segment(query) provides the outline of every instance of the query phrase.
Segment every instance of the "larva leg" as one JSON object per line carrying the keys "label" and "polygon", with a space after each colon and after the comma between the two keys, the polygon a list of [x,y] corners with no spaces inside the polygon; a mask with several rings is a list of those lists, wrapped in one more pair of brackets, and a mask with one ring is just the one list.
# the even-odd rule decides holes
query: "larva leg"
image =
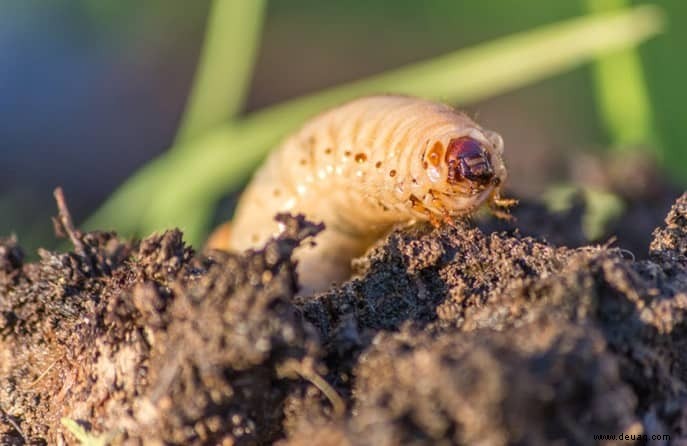
{"label": "larva leg", "polygon": [[500,189],[496,189],[489,199],[488,201],[488,205],[492,214],[498,218],[514,221],[514,217],[509,213],[509,208],[510,208],[518,204],[518,200],[510,198],[504,198],[500,196]]}
{"label": "larva leg", "polygon": [[441,226],[442,219],[429,209],[422,203],[420,199],[413,195],[411,195],[410,198],[411,207],[415,212],[423,215],[430,223],[433,227],[437,228]]}
{"label": "larva leg", "polygon": [[445,224],[451,227],[456,227],[450,212],[449,211],[442,202],[442,201],[437,198],[434,190],[430,189],[429,192],[432,198],[432,205],[440,211],[438,218],[434,213],[430,214],[434,217],[432,218],[438,219]]}
{"label": "larva leg", "polygon": [[512,207],[518,204],[518,200],[516,199],[508,198],[504,198],[497,195],[498,196],[494,196],[490,203],[494,205],[495,207],[500,208],[505,208],[507,209]]}
{"label": "larva leg", "polygon": [[446,214],[442,214],[442,220],[444,223],[445,224],[453,228],[455,228],[457,227],[455,223],[453,218],[447,213]]}
{"label": "larva leg", "polygon": [[507,211],[506,211],[490,206],[490,212],[496,217],[503,220],[511,221],[515,221],[515,217],[514,217]]}

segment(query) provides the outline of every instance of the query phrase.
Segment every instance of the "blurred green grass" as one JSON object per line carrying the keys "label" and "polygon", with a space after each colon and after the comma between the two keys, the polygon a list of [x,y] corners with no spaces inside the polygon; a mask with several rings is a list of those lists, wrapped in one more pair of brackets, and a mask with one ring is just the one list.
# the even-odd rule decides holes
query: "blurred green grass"
{"label": "blurred green grass", "polygon": [[201,134],[232,119],[241,111],[250,86],[253,66],[255,61],[266,4],[266,0],[222,0],[214,3],[210,12],[202,55],[198,64],[198,69],[185,112],[176,137],[175,146],[180,146],[183,141]]}
{"label": "blurred green grass", "polygon": [[[647,89],[639,51],[635,48],[627,48],[605,56],[594,63],[593,71],[598,109],[609,139],[609,148],[617,150],[634,150],[639,149],[650,150],[653,156],[660,159],[663,151],[654,128],[654,114]],[[630,2],[626,0],[585,0],[587,8],[591,14],[627,10]]]}
{"label": "blurred green grass", "polygon": [[[455,3],[444,1],[427,2],[424,12],[447,39],[457,34],[488,35],[529,27],[552,16],[568,17],[587,8],[593,15],[510,36],[419,64],[278,105],[242,118],[232,119],[240,108],[247,89],[248,69],[253,62],[262,8],[242,8],[232,0],[216,0],[209,23],[206,47],[176,146],[141,170],[122,186],[88,222],[88,228],[113,228],[126,235],[142,235],[171,226],[181,226],[191,244],[202,242],[219,198],[240,184],[269,149],[286,133],[317,111],[352,97],[377,92],[405,93],[465,104],[496,95],[561,72],[613,50],[624,49],[598,61],[596,80],[601,116],[611,137],[620,148],[654,133],[643,125],[652,120],[651,106],[641,92],[634,99],[644,107],[630,114],[641,124],[631,126],[634,132],[627,136],[621,112],[627,113],[627,102],[617,104],[612,93],[620,88],[613,82],[614,70],[607,67],[627,66],[627,62],[617,62],[618,54],[630,54],[636,69],[639,55],[629,47],[655,34],[662,27],[660,10],[647,6],[609,14],[598,11],[606,7],[590,0],[572,7],[570,2],[563,2],[556,7],[528,10],[529,15],[513,13],[513,8],[487,9],[482,2],[466,2],[460,14],[471,14],[476,20],[461,20],[462,24],[472,24],[476,29],[451,27],[457,13]],[[401,0],[393,10],[393,19],[412,18],[418,4]],[[364,14],[384,13],[375,2],[366,6],[354,0],[342,7],[341,13],[356,13],[355,8],[365,8]],[[234,23],[252,24],[253,28],[232,35],[243,40],[238,45],[223,23],[230,20]],[[632,89],[644,88],[643,82],[636,77],[628,83]],[[320,2],[311,2],[311,11],[323,6]],[[231,18],[222,19],[221,11],[231,11]],[[275,8],[285,8],[284,3],[272,2]],[[628,5],[617,5],[606,9],[621,9]]]}
{"label": "blurred green grass", "polygon": [[687,183],[687,128],[684,109],[687,102],[687,88],[684,88],[684,82],[687,77],[687,60],[684,56],[687,52],[687,28],[683,25],[687,17],[687,2],[679,0],[657,0],[652,2],[663,9],[668,17],[667,32],[655,40],[640,48],[642,67],[646,75],[649,97],[655,116],[655,128],[662,147],[662,164],[671,177],[683,184]]}

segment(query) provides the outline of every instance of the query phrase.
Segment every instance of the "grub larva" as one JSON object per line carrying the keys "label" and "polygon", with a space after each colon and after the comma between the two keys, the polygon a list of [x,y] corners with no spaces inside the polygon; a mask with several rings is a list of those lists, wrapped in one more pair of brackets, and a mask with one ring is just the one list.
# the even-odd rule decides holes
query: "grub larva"
{"label": "grub larva", "polygon": [[506,177],[506,170],[502,159],[503,143],[499,134],[482,128],[467,116],[446,105],[416,98],[401,96],[374,96],[358,99],[323,113],[309,121],[272,153],[256,174],[240,199],[226,246],[217,246],[217,237],[211,247],[238,250],[259,246],[281,230],[273,218],[278,212],[303,213],[311,220],[325,222],[325,230],[316,237],[316,246],[302,246],[297,252],[299,278],[304,292],[319,291],[348,276],[351,258],[359,255],[395,224],[427,219],[434,224],[450,222],[451,217],[468,214],[485,202],[496,208],[510,205],[510,201],[500,198],[499,191]]}

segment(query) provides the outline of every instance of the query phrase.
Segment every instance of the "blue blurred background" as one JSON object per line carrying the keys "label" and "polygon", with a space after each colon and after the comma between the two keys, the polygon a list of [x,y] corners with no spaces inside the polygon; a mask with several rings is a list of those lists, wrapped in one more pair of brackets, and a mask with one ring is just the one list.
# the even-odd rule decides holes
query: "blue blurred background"
{"label": "blue blurred background", "polygon": [[[17,234],[24,248],[55,245],[49,216],[56,214],[51,190],[62,185],[77,224],[88,216],[127,176],[172,144],[189,92],[201,48],[209,0],[149,0],[145,2],[105,0],[26,0],[0,3],[0,235]],[[327,2],[315,0],[271,0],[268,9],[246,112],[283,100],[509,34],[584,14],[584,2],[537,0],[490,2],[475,0],[382,1],[362,0]],[[609,145],[609,138],[600,122],[591,71],[585,67],[467,108],[486,126],[497,129],[506,139],[512,191],[519,195],[538,196],[551,184],[570,177],[570,154],[599,150]],[[655,117],[659,143],[671,149],[664,152],[673,178],[687,177],[685,147],[687,136],[683,107],[687,100],[687,58],[687,29],[682,25],[687,17],[687,3],[681,0],[657,1],[667,13],[669,31],[641,46],[642,64]]]}

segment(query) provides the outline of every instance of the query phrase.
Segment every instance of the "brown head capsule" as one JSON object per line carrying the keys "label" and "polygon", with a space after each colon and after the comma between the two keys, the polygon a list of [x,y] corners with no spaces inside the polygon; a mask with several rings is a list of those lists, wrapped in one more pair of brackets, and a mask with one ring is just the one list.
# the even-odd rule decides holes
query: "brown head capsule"
{"label": "brown head capsule", "polygon": [[450,141],[445,154],[445,160],[448,166],[448,182],[451,184],[457,184],[463,180],[468,180],[482,186],[492,183],[495,176],[488,151],[483,147],[480,142],[470,137],[461,137]]}

